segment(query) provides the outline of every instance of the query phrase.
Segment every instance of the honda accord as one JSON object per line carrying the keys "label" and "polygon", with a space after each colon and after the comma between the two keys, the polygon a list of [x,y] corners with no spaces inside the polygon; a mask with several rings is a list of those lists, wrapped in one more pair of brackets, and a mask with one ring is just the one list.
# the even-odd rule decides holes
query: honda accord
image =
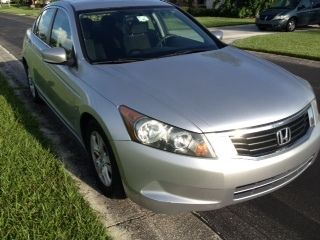
{"label": "honda accord", "polygon": [[216,209],[267,194],[287,184],[297,177],[315,161],[320,145],[320,128],[318,111],[314,93],[309,83],[271,63],[223,43],[189,15],[175,6],[160,0],[66,0],[52,3],[45,7],[31,29],[27,30],[23,46],[23,62],[26,70],[31,96],[35,102],[43,101],[47,103],[88,151],[95,172],[102,191],[108,196],[118,197],[126,195],[136,202],[154,211],[170,213],[198,210]]}

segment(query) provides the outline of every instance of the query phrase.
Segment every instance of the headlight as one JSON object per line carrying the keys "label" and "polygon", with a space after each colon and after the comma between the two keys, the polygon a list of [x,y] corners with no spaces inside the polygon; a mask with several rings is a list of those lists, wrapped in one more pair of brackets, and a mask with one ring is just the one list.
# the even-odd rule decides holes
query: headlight
{"label": "headlight", "polygon": [[272,19],[275,20],[281,20],[288,19],[288,16],[286,15],[277,15]]}
{"label": "headlight", "polygon": [[212,158],[216,157],[214,152],[207,141],[205,137],[201,134],[191,132],[169,125],[157,120],[150,118],[139,113],[125,106],[120,106],[119,110],[123,118],[129,134],[132,140],[145,145],[166,151],[184,155],[200,157],[207,158]]}
{"label": "headlight", "polygon": [[316,125],[319,120],[319,114],[316,100],[314,99],[311,103],[311,109],[310,107],[308,111],[310,126],[312,127]]}

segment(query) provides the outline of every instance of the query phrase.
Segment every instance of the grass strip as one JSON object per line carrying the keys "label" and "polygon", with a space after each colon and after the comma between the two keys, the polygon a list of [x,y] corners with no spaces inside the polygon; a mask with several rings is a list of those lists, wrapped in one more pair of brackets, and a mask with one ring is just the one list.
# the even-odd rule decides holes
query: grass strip
{"label": "grass strip", "polygon": [[[254,23],[254,19],[246,18],[240,19],[242,18],[237,18],[217,17],[213,17],[207,16],[209,17],[196,17],[197,20],[202,24],[207,27],[215,27],[228,26],[239,25],[248,24],[252,24]],[[36,9],[28,7],[29,6],[23,6],[11,5],[10,7],[4,4],[0,8],[0,12],[18,15],[22,15],[36,17],[40,14],[41,10],[40,8],[36,8]]]}
{"label": "grass strip", "polygon": [[267,35],[250,37],[245,39],[235,41],[233,44],[238,47],[249,50],[276,54],[308,59],[315,60],[320,60],[320,29],[316,30],[294,32],[288,33],[286,32]]}
{"label": "grass strip", "polygon": [[237,25],[252,24],[254,23],[254,19],[248,18],[242,18],[244,19],[239,18],[235,18],[217,17],[196,17],[197,20],[203,25],[209,28],[212,27],[230,26]]}
{"label": "grass strip", "polygon": [[63,165],[50,149],[50,145],[41,134],[37,122],[16,98],[3,76],[0,75],[0,179],[0,239],[109,239],[106,230],[86,201],[81,196],[74,181],[64,169]]}
{"label": "grass strip", "polygon": [[40,8],[31,8],[27,6],[19,6],[13,5],[9,6],[6,4],[2,4],[2,7],[0,7],[0,13],[5,13],[17,15],[26,16],[37,17],[40,13],[42,9]]}

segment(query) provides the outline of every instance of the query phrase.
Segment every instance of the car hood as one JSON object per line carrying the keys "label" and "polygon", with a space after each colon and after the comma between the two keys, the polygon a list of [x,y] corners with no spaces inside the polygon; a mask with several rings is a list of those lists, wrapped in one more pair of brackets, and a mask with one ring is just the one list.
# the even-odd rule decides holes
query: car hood
{"label": "car hood", "polygon": [[[308,84],[295,76],[271,63],[267,62],[245,52],[232,47],[226,47],[219,50],[163,58],[125,64],[109,65],[96,65],[98,69],[114,80],[112,82],[100,80],[95,89],[117,105],[126,105],[149,116],[186,129],[192,130],[181,119],[191,122],[203,132],[212,132],[243,128],[265,124],[289,117],[304,108],[314,97],[313,92]],[[116,88],[110,88],[112,84]]]}
{"label": "car hood", "polygon": [[260,14],[260,19],[262,19],[262,20],[266,17],[268,17],[268,19],[271,19],[278,15],[284,15],[291,11],[293,9],[277,8],[270,8],[272,9],[268,9],[264,11]]}

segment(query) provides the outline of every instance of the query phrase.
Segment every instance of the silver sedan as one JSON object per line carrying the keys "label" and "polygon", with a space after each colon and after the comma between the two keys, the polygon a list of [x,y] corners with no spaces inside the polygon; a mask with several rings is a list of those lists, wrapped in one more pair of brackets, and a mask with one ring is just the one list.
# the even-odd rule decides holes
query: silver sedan
{"label": "silver sedan", "polygon": [[171,4],[158,0],[116,0],[112,1],[94,0],[67,0],[53,3],[47,6],[26,34],[23,49],[23,62],[27,73],[31,96],[35,102],[45,101],[79,140],[88,151],[101,188],[107,196],[128,196],[136,202],[155,211],[170,213],[187,211],[216,209],[260,196],[276,190],[296,178],[315,161],[320,145],[320,130],[318,110],[313,91],[306,81],[270,63],[223,43],[190,16]]}

